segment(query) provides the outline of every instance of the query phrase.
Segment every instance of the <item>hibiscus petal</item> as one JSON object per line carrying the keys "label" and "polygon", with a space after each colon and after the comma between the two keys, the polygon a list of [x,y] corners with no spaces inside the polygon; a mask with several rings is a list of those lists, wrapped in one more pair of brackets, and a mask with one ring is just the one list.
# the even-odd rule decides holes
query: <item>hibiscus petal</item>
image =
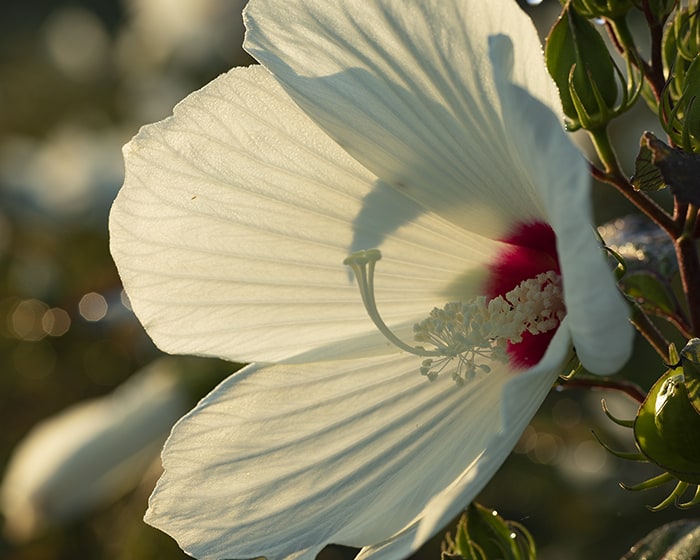
{"label": "hibiscus petal", "polygon": [[[511,134],[509,144],[513,160],[522,172],[522,177],[537,187],[546,206],[548,219],[557,236],[557,250],[562,271],[568,324],[579,359],[590,372],[601,374],[617,373],[631,355],[634,331],[629,321],[629,308],[618,290],[608,263],[592,228],[591,181],[586,162],[553,113],[528,92],[512,82],[510,74],[514,63],[513,42],[507,37],[500,35],[490,39],[493,72],[504,112],[504,120],[510,124]],[[531,162],[539,152],[548,153],[550,160],[546,166],[532,167]]]}
{"label": "hibiscus petal", "polygon": [[[460,387],[452,381],[448,370],[431,383],[418,373],[420,359],[410,355],[387,356],[361,360],[297,365],[249,366],[220,385],[175,427],[162,455],[165,472],[153,494],[146,520],[175,537],[185,551],[201,559],[265,556],[273,560],[302,552],[309,557],[327,543],[361,546],[394,539],[372,547],[401,552],[387,556],[395,558],[415,547],[415,521],[432,497],[458,480],[471,479],[471,495],[458,494],[468,502],[497,470],[546,394],[567,351],[567,343],[560,344],[518,386],[518,400],[506,400],[513,408],[505,414],[501,409],[503,388],[518,380],[503,366],[495,364],[492,371]],[[507,434],[498,435],[506,418]]]}
{"label": "hibiscus petal", "polygon": [[[482,488],[491,478],[504,459],[502,449],[512,450],[526,427],[548,393],[558,374],[562,374],[562,362],[570,351],[571,339],[568,327],[568,318],[565,318],[549,346],[545,355],[537,366],[517,376],[505,386],[500,405],[503,429],[491,442],[473,470],[466,472],[451,485],[433,498],[426,508],[427,513],[421,521],[416,536],[416,543],[423,543],[457,515],[476,496],[475,487]],[[554,372],[554,376],[549,375],[545,372]]]}
{"label": "hibiscus petal", "polygon": [[[516,81],[558,112],[558,95],[545,69],[540,41],[530,19],[511,0],[463,0],[455,3],[436,0],[357,2],[353,0],[284,0],[252,0],[245,11],[247,50],[276,76],[305,111],[362,164],[396,188],[461,226],[495,237],[503,237],[514,221],[538,220],[544,215],[538,193],[523,183],[507,149],[509,130],[503,124],[488,57],[487,36],[497,32],[509,34],[518,44]],[[548,154],[538,153],[531,166],[548,165]]]}
{"label": "hibiscus petal", "polygon": [[376,278],[377,299],[388,324],[410,324],[424,317],[456,283],[467,292],[469,272],[478,282],[478,272],[498,248],[498,244],[461,230],[381,183],[352,159],[307,118],[262,67],[233,70],[184,100],[170,119],[144,128],[125,149],[126,181],[113,207],[110,220],[111,250],[137,316],[159,346],[168,352],[216,355],[239,361],[278,361],[325,346],[336,359],[344,350],[332,344],[364,335],[368,350],[396,351],[377,333],[362,307],[358,291],[343,261],[350,251],[380,245],[385,257],[378,267]]}

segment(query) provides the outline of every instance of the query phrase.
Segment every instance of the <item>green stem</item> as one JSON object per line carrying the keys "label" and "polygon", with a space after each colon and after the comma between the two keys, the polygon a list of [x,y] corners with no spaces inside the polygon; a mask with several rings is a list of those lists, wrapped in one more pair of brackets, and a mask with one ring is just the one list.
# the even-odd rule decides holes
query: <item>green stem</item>
{"label": "green stem", "polygon": [[663,360],[667,360],[669,343],[663,335],[645,313],[640,309],[638,305],[634,305],[631,321],[633,325],[644,338],[661,357]]}
{"label": "green stem", "polygon": [[608,21],[608,29],[613,41],[621,55],[639,69],[640,69],[649,82],[657,100],[659,100],[663,84],[659,89],[653,66],[646,62],[642,57],[637,48],[632,34],[627,23],[625,16]]}
{"label": "green stem", "polygon": [[652,199],[644,193],[635,189],[623,172],[611,143],[606,126],[588,131],[599,158],[604,165],[605,171],[601,171],[593,166],[591,168],[592,175],[597,179],[612,185],[641,211],[657,224],[673,238],[677,237],[679,233],[678,228],[671,215],[667,212]]}
{"label": "green stem", "polygon": [[586,376],[576,376],[557,385],[557,390],[564,390],[576,388],[594,388],[620,391],[629,396],[637,402],[642,403],[646,397],[645,391],[639,386],[633,382],[617,378],[613,378]]}
{"label": "green stem", "polygon": [[695,231],[697,226],[698,216],[698,207],[693,204],[689,204],[687,208],[685,219],[684,228],[683,234],[691,238],[695,238]]}
{"label": "green stem", "polygon": [[656,19],[647,0],[642,0],[642,9],[650,31],[650,51],[651,57],[650,70],[647,76],[650,84],[658,100],[665,85],[665,81],[663,69],[662,47],[664,27],[665,23],[668,18],[668,14],[661,20]]}

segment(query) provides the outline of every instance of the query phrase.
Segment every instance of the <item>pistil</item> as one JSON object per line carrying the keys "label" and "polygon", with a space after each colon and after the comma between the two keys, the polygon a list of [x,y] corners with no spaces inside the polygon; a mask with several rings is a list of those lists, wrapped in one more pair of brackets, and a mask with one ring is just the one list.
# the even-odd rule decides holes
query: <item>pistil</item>
{"label": "pistil", "polygon": [[426,319],[414,325],[415,341],[433,346],[427,349],[423,346],[412,346],[399,339],[383,321],[378,311],[374,295],[374,272],[377,261],[381,259],[381,252],[375,249],[353,253],[343,262],[352,268],[357,279],[363,303],[368,314],[380,332],[398,348],[423,358],[419,372],[433,381],[451,362],[457,362],[451,377],[460,384],[473,379],[479,372],[488,373],[492,367],[485,362],[509,363],[508,346],[522,342],[524,334],[536,335],[550,332],[557,328],[565,313],[560,276],[553,270],[541,273],[534,277],[524,280],[507,293],[490,299],[485,296],[480,296],[468,302],[450,302],[441,309],[435,308]]}

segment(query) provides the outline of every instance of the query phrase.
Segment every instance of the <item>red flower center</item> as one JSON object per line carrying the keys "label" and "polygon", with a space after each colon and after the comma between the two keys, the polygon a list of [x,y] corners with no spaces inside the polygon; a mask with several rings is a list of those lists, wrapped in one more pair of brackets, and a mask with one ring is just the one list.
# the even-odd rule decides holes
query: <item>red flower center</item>
{"label": "red flower center", "polygon": [[[560,275],[560,267],[556,247],[555,233],[547,223],[542,222],[521,223],[508,236],[501,240],[507,247],[489,267],[489,274],[486,285],[486,295],[491,299],[499,296],[503,296],[524,281],[535,277],[539,274],[552,270]],[[526,331],[522,336],[522,342],[515,344],[509,344],[508,350],[512,365],[525,369],[539,363],[556,331],[556,328],[545,333],[534,335]]]}

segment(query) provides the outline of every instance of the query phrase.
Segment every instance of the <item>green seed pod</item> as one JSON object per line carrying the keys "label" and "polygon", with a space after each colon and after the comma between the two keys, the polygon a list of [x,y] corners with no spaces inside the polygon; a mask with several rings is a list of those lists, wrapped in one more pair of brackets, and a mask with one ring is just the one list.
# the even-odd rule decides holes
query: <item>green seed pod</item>
{"label": "green seed pod", "polygon": [[[700,339],[691,339],[679,355],[672,344],[669,353],[671,366],[652,387],[639,409],[634,421],[622,421],[615,418],[604,408],[609,417],[620,425],[632,427],[639,454],[618,453],[611,450],[615,455],[632,460],[653,462],[666,472],[649,480],[633,486],[621,485],[628,490],[645,490],[676,480],[676,487],[668,497],[651,510],[658,510],[674,503],[683,508],[700,504],[700,439]],[[692,484],[696,486],[695,495],[688,501],[681,503],[680,498]]]}
{"label": "green seed pod", "polygon": [[634,423],[635,440],[641,452],[652,461],[681,481],[700,485],[700,415],[691,402],[685,380],[683,367],[679,366],[666,372],[654,385],[640,408]]}

